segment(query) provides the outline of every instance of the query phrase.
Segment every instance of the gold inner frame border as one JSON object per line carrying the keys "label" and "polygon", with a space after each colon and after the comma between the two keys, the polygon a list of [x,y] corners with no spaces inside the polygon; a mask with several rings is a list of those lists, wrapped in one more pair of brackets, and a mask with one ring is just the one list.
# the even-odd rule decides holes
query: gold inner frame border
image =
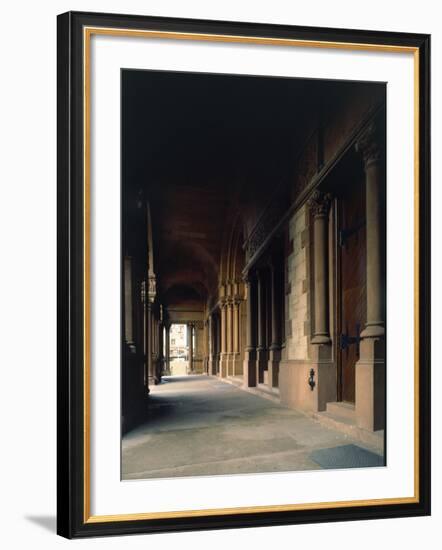
{"label": "gold inner frame border", "polygon": [[[83,241],[84,259],[84,333],[83,374],[84,400],[83,423],[84,447],[83,452],[84,466],[83,505],[84,523],[104,523],[108,522],[200,517],[224,515],[308,510],[383,505],[411,504],[419,502],[419,347],[420,340],[419,327],[419,193],[420,186],[419,169],[419,130],[420,126],[419,107],[420,94],[419,83],[419,51],[418,47],[376,44],[288,39],[234,35],[172,32],[85,26],[83,30],[83,61],[84,149],[83,156],[84,212]],[[187,40],[210,42],[239,43],[314,48],[413,54],[414,72],[414,263],[414,467],[414,496],[407,497],[312,503],[193,510],[105,515],[92,515],[90,507],[91,496],[90,451],[90,292],[90,112],[90,43],[92,35],[101,35],[144,38]]]}

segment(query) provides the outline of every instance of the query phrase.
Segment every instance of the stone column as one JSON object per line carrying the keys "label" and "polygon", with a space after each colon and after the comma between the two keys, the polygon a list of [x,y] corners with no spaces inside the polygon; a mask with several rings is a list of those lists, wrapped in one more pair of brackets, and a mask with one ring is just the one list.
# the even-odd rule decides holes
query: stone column
{"label": "stone column", "polygon": [[220,364],[221,336],[220,317],[220,313],[218,312],[213,316],[214,328],[214,344],[215,348],[214,351],[214,359],[215,365],[214,374],[219,376],[220,370]]}
{"label": "stone column", "polygon": [[330,344],[329,323],[329,299],[328,276],[328,215],[331,199],[330,195],[315,191],[309,202],[314,218],[314,297],[315,305],[314,309],[315,313],[314,334],[311,344]]}
{"label": "stone column", "polygon": [[193,325],[190,323],[188,323],[187,328],[187,332],[188,350],[189,348],[188,357],[188,373],[193,373],[194,369],[193,360],[193,356],[194,352],[193,347]]}
{"label": "stone column", "polygon": [[215,359],[214,354],[215,356],[214,328],[215,330],[214,322],[213,313],[210,313],[208,319],[208,339],[209,337],[208,344],[208,374],[212,376],[216,374]]}
{"label": "stone column", "polygon": [[252,387],[256,386],[256,342],[255,338],[256,308],[256,279],[253,272],[249,272],[244,278],[246,286],[246,310],[247,314],[246,319],[246,347],[243,371],[244,375],[244,385],[247,387]]}
{"label": "stone column", "polygon": [[204,334],[204,324],[201,320],[193,324],[194,345],[193,360],[193,372],[196,374],[203,374],[204,370],[203,368]]}
{"label": "stone column", "polygon": [[132,275],[132,258],[127,256],[124,259],[124,326],[125,342],[131,352],[135,353],[135,347],[133,331],[133,298]]}
{"label": "stone column", "polygon": [[281,319],[280,316],[280,308],[281,306],[279,296],[280,292],[279,281],[279,270],[274,261],[272,261],[270,265],[270,297],[271,319],[271,341],[269,350],[268,373],[268,385],[271,387],[278,387],[279,365],[281,359],[280,326]]}
{"label": "stone column", "polygon": [[152,321],[152,338],[153,360],[154,376],[157,384],[160,378],[159,373],[159,323],[156,317],[156,312],[153,304],[151,317]]}
{"label": "stone column", "polygon": [[148,276],[147,287],[147,308],[146,315],[147,319],[146,326],[147,365],[149,384],[158,384],[159,380],[156,375],[156,367],[153,354],[154,354],[154,323],[153,310],[156,293],[156,277],[152,274]]}
{"label": "stone column", "polygon": [[382,149],[378,143],[375,126],[371,125],[357,143],[357,149],[362,152],[366,177],[366,231],[367,253],[367,320],[365,328],[360,337],[376,338],[384,335],[384,297],[382,275],[382,241],[383,235],[382,202],[381,190],[385,186],[384,165],[384,159],[382,153]]}
{"label": "stone column", "polygon": [[166,340],[165,345],[165,350],[166,358],[165,356],[166,366],[166,374],[169,375],[171,374],[170,369],[170,327],[172,326],[168,322],[165,326],[165,336]]}
{"label": "stone column", "polygon": [[227,365],[228,361],[227,348],[227,303],[225,299],[222,299],[220,307],[221,321],[221,339],[220,362],[220,367],[219,374],[222,378],[227,376]]}
{"label": "stone column", "polygon": [[153,319],[152,310],[153,304],[148,299],[146,307],[146,359],[149,385],[156,384],[155,370],[153,358]]}
{"label": "stone column", "polygon": [[229,297],[227,301],[226,308],[226,330],[227,336],[226,341],[227,363],[227,367],[226,372],[227,376],[231,376],[233,370],[232,366],[234,357],[233,354],[233,303],[231,298]]}
{"label": "stone column", "polygon": [[385,355],[384,324],[385,290],[383,278],[384,272],[382,242],[385,237],[385,232],[383,216],[383,194],[385,189],[384,136],[378,132],[376,125],[371,123],[356,144],[356,149],[362,153],[366,178],[366,232],[367,254],[366,258],[367,298],[367,321],[364,329],[361,334],[360,357],[356,365],[355,388],[356,392],[355,397],[356,419],[359,426],[372,431],[379,430],[385,428]]}
{"label": "stone column", "polygon": [[158,323],[156,318],[155,317],[155,311],[153,305],[152,306],[152,312],[151,316],[152,324],[152,349],[153,359],[156,360],[158,355],[158,332],[157,327],[158,329]]}
{"label": "stone column", "polygon": [[209,361],[209,322],[207,318],[204,322],[203,335],[203,372],[206,374],[210,373],[209,372],[209,367],[208,369]]}
{"label": "stone column", "polygon": [[157,362],[157,377],[160,382],[162,377],[164,374],[164,344],[163,335],[164,331],[163,330],[163,324],[160,319],[157,323],[156,328],[157,326],[157,341],[158,345],[157,352],[158,357]]}
{"label": "stone column", "polygon": [[[335,362],[333,358],[329,327],[329,256],[328,252],[329,246],[328,226],[329,222],[328,216],[331,203],[331,196],[316,190],[308,202],[313,218],[313,256],[314,264],[313,268],[314,276],[314,315],[313,336],[311,340],[310,353],[311,362],[305,372],[305,383],[303,390],[305,399],[310,403],[309,407],[316,411],[325,410],[327,403],[336,401],[337,391],[336,375],[337,375]],[[309,380],[311,374],[313,375],[314,387],[309,387]]]}
{"label": "stone column", "polygon": [[258,325],[257,360],[257,383],[264,383],[264,371],[266,370],[268,358],[266,344],[267,319],[266,302],[266,286],[265,275],[262,270],[257,270],[257,321]]}
{"label": "stone column", "polygon": [[146,285],[146,281],[143,280],[141,283],[141,299],[143,306],[143,340],[144,362],[144,387],[147,394],[150,392],[149,385],[149,358],[150,354],[149,337],[149,331],[150,327],[149,316],[148,299]]}
{"label": "stone column", "polygon": [[242,366],[240,356],[240,340],[241,320],[240,313],[241,301],[237,296],[234,301],[233,308],[233,316],[234,320],[233,325],[234,334],[233,343],[234,360],[233,363],[233,375],[236,376],[242,374]]}

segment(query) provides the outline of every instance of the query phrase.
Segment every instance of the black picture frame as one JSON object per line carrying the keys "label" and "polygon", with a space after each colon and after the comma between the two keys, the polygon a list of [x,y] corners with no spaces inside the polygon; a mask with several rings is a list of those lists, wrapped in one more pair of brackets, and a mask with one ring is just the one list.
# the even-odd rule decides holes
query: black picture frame
{"label": "black picture frame", "polygon": [[[57,61],[57,115],[58,243],[58,286],[57,290],[58,316],[57,341],[58,346],[57,449],[58,460],[57,475],[57,533],[67,538],[261,526],[430,515],[430,507],[430,35],[417,34],[307,27],[95,13],[69,12],[58,16]],[[104,521],[88,519],[85,473],[85,403],[89,396],[84,381],[85,314],[84,310],[85,274],[84,193],[84,33],[85,27],[108,27],[114,29],[134,29],[164,32],[193,33],[337,43],[349,47],[353,44],[378,45],[413,48],[419,63],[418,84],[419,88],[418,127],[419,161],[419,201],[417,206],[419,215],[419,250],[418,263],[419,401],[418,417],[419,439],[418,497],[415,502],[341,507],[241,513],[228,513],[182,517],[125,519],[111,518]]]}

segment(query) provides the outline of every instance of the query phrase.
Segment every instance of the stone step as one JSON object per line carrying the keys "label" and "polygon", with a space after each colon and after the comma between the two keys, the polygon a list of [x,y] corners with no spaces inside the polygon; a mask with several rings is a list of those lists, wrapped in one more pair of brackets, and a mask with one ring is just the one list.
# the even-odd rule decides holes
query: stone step
{"label": "stone step", "polygon": [[334,416],[339,418],[354,419],[355,415],[355,405],[351,403],[345,402],[329,402],[326,406],[326,412]]}
{"label": "stone step", "polygon": [[279,388],[273,388],[265,384],[259,384],[257,385],[256,390],[264,394],[267,394],[272,397],[272,396],[277,398],[277,399],[281,398],[279,397],[280,395]]}
{"label": "stone step", "polygon": [[279,388],[271,388],[263,384],[259,384],[255,387],[248,387],[244,386],[244,381],[243,376],[234,376],[236,377],[217,378],[220,380],[229,384],[234,385],[248,392],[270,400],[276,403],[280,404],[280,397]]}
{"label": "stone step", "polygon": [[384,430],[380,430],[375,432],[371,432],[357,426],[355,415],[343,416],[339,416],[329,412],[327,411],[313,413],[311,416],[323,425],[332,429],[337,430],[359,441],[367,447],[368,449],[381,454],[384,452]]}
{"label": "stone step", "polygon": [[274,402],[280,404],[279,390],[275,389],[271,389],[263,384],[259,384],[258,386],[254,387],[242,388],[251,393]]}
{"label": "stone step", "polygon": [[242,386],[244,382],[243,376],[239,375],[235,375],[237,376],[232,376],[228,377],[227,381],[238,387],[242,387]]}

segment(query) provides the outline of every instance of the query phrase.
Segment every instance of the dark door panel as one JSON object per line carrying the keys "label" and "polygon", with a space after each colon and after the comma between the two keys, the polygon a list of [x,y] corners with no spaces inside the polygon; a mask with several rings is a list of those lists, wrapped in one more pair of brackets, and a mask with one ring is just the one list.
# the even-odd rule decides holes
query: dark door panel
{"label": "dark door panel", "polygon": [[363,174],[357,181],[350,181],[342,187],[338,201],[338,259],[339,263],[338,302],[340,309],[338,333],[339,337],[338,346],[338,396],[340,400],[355,403],[355,365],[359,358],[359,334],[365,325],[366,319],[366,242],[365,207],[365,192]]}

